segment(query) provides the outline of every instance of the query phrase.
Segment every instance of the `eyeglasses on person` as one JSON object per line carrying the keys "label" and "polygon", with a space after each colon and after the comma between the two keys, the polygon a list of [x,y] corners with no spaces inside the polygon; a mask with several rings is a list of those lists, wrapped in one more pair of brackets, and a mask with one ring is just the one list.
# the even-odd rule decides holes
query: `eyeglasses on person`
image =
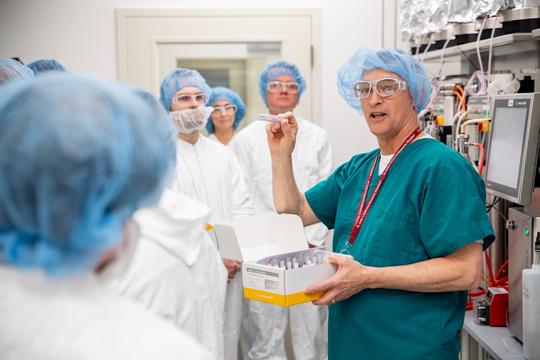
{"label": "eyeglasses on person", "polygon": [[299,87],[298,83],[294,82],[292,82],[270,81],[267,86],[267,90],[271,92],[280,92],[284,89],[291,93],[298,93],[299,89]]}
{"label": "eyeglasses on person", "polygon": [[174,97],[173,96],[173,101],[182,105],[189,105],[193,103],[195,101],[197,104],[202,105],[206,103],[207,99],[206,95],[201,93],[199,94],[180,94]]}
{"label": "eyeglasses on person", "polygon": [[237,108],[235,105],[231,104],[223,106],[213,106],[214,110],[212,111],[212,115],[219,115],[223,111],[229,114],[234,113],[236,112]]}
{"label": "eyeglasses on person", "polygon": [[392,96],[399,91],[407,89],[407,82],[405,81],[393,78],[383,78],[376,80],[372,81],[368,81],[362,80],[355,84],[353,88],[356,96],[360,99],[364,99],[368,98],[371,93],[373,87],[377,93],[381,97],[386,98]]}

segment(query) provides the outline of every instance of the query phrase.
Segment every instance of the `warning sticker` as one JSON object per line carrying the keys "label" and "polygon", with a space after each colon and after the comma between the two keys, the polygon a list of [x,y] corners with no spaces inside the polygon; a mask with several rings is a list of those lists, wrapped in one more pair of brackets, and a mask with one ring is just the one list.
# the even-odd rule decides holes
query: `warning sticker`
{"label": "warning sticker", "polygon": [[273,280],[265,279],[264,283],[265,289],[270,290],[274,290],[274,291],[278,290],[278,285],[279,285],[278,281]]}
{"label": "warning sticker", "polygon": [[247,268],[246,272],[247,271],[249,273],[254,273],[256,274],[270,276],[275,277],[279,277],[279,275],[278,273],[261,270],[259,269]]}
{"label": "warning sticker", "polygon": [[262,290],[273,291],[279,291],[279,274],[275,272],[267,271],[260,269],[247,268],[246,271],[245,282],[244,286],[249,288]]}

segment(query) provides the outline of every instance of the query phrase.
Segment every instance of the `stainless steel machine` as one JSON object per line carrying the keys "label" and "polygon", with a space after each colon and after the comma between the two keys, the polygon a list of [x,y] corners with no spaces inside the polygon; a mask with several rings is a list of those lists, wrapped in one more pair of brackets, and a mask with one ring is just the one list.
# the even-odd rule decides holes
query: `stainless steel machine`
{"label": "stainless steel machine", "polygon": [[531,268],[533,259],[533,245],[537,236],[540,236],[540,209],[520,208],[509,208],[507,227],[508,233],[508,248],[509,266],[508,270],[509,280],[509,302],[508,306],[509,312],[509,330],[519,339],[523,342],[522,291],[522,270]]}
{"label": "stainless steel machine", "polygon": [[538,171],[540,120],[540,93],[531,93],[497,96],[494,99],[491,112],[492,116],[492,126],[485,177],[487,192],[524,207],[514,207],[509,209],[506,226],[508,233],[508,250],[509,302],[508,306],[509,316],[509,330],[519,339],[523,341],[522,286],[522,271],[531,267],[533,259],[533,244],[536,236],[540,236],[540,208],[532,196],[534,189],[538,187],[539,176],[537,176]]}

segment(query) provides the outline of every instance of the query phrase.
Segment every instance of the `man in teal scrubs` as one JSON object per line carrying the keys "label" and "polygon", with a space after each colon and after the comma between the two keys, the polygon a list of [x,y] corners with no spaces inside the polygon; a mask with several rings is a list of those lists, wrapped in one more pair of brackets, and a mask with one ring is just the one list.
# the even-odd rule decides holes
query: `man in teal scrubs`
{"label": "man in teal scrubs", "polygon": [[315,304],[330,304],[329,333],[329,359],[423,359],[457,359],[460,347],[459,332],[463,323],[467,290],[476,287],[480,279],[483,251],[495,238],[486,212],[484,183],[474,168],[461,155],[420,131],[416,115],[428,104],[431,88],[424,66],[403,51],[395,49],[359,49],[338,73],[338,84],[341,94],[352,107],[363,113],[370,130],[377,138],[380,148],[371,152],[357,155],[336,169],[332,175],[303,194],[299,192],[294,180],[291,162],[297,128],[296,118],[290,113],[285,113],[283,122],[267,126],[268,141],[272,156],[274,199],[278,212],[299,214],[306,226],[320,221],[334,231],[333,251],[351,254],[353,258],[336,255],[328,259],[339,267],[337,273],[329,280],[306,289],[308,293],[327,291]]}

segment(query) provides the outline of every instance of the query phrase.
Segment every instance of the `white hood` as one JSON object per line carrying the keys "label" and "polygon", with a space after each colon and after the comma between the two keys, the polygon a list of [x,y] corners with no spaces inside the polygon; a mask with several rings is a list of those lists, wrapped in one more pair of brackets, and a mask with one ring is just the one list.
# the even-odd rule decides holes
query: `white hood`
{"label": "white hood", "polygon": [[135,213],[134,220],[138,223],[141,237],[147,240],[152,241],[162,247],[174,256],[178,258],[190,266],[196,261],[201,250],[201,246],[200,241],[211,240],[206,232],[210,211],[206,206],[195,200],[183,194],[166,189],[163,193],[157,206],[150,208],[143,209]]}

